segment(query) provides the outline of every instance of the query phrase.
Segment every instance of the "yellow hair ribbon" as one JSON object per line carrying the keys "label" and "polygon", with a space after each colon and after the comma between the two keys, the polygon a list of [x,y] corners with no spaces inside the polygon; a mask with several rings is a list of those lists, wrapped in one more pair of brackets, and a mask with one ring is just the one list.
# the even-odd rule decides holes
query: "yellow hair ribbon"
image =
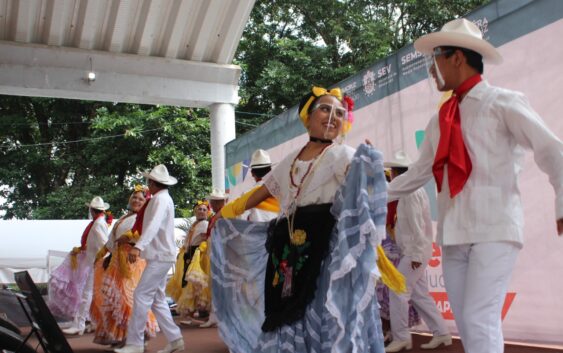
{"label": "yellow hair ribbon", "polygon": [[145,186],[140,184],[136,184],[134,187],[134,192],[143,192],[147,189],[146,188]]}
{"label": "yellow hair ribbon", "polygon": [[340,88],[334,88],[330,90],[326,90],[325,88],[314,86],[312,89],[312,96],[308,100],[299,113],[299,115],[304,125],[307,125],[309,115],[308,111],[310,106],[315,99],[322,96],[326,95],[330,95],[336,97],[341,102],[343,97]]}
{"label": "yellow hair ribbon", "polygon": [[381,274],[382,282],[394,292],[398,294],[404,293],[407,291],[406,282],[404,275],[400,273],[389,259],[387,258],[381,245],[377,245],[377,253],[378,257],[377,261],[377,265]]}

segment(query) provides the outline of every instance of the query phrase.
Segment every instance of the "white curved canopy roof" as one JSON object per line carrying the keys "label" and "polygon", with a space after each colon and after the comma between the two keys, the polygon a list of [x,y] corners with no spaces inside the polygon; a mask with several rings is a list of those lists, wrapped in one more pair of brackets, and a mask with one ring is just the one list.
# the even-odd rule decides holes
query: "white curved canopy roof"
{"label": "white curved canopy roof", "polygon": [[[241,68],[231,63],[255,0],[0,0],[0,94],[70,98],[106,101],[205,107],[215,103],[238,103],[238,81]],[[94,81],[88,81],[87,76],[91,70],[97,75]]]}

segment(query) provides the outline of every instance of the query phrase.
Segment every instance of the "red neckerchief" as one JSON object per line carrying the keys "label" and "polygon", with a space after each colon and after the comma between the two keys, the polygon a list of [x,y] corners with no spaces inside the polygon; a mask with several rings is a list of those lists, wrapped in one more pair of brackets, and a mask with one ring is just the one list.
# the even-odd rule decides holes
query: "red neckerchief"
{"label": "red neckerchief", "polygon": [[86,245],[88,236],[90,231],[93,226],[94,222],[99,218],[104,216],[104,213],[102,213],[95,218],[95,219],[90,222],[84,231],[82,236],[80,244],[82,245],[80,247],[82,250],[86,250]]}
{"label": "red neckerchief", "polygon": [[146,197],[146,201],[144,205],[142,207],[137,213],[136,219],[134,224],[131,230],[131,231],[134,235],[136,231],[140,236],[142,234],[144,215],[147,207],[150,201],[154,195],[156,195],[157,192],[151,195],[151,194],[147,192]]}
{"label": "red neckerchief", "polygon": [[211,235],[212,230],[214,227],[216,220],[215,214],[216,215],[219,211],[220,213],[220,208],[209,220],[208,227],[206,233],[206,239],[210,239],[209,238]]}
{"label": "red neckerchief", "polygon": [[464,143],[461,128],[459,105],[459,98],[466,93],[482,80],[481,76],[478,74],[469,78],[458,87],[454,91],[452,95],[441,107],[439,111],[439,116],[440,138],[438,145],[432,170],[436,181],[438,192],[441,192],[445,164],[448,163],[448,180],[451,198],[458,194],[463,188],[472,170],[472,164],[466,147]]}
{"label": "red neckerchief", "polygon": [[397,210],[398,200],[388,202],[387,206],[388,212],[387,211],[386,225],[390,227],[391,227],[392,230],[395,226],[396,220],[396,214]]}

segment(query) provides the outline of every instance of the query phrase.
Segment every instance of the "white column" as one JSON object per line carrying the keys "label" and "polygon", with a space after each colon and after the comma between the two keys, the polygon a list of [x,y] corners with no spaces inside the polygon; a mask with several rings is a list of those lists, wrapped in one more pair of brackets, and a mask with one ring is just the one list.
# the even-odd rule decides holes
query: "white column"
{"label": "white column", "polygon": [[234,105],[226,103],[218,103],[210,105],[211,133],[211,146],[212,168],[212,188],[218,188],[225,191],[225,144],[234,139],[235,139],[235,122]]}

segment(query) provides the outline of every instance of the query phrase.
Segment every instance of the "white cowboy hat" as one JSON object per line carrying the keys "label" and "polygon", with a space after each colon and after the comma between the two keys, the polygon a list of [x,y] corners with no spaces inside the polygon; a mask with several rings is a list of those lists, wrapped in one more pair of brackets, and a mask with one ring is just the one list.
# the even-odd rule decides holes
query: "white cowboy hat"
{"label": "white cowboy hat", "polygon": [[482,55],[484,61],[491,64],[498,64],[502,63],[503,59],[500,53],[490,43],[483,39],[481,31],[474,23],[466,19],[463,18],[450,21],[443,26],[440,31],[424,35],[414,42],[414,46],[416,50],[424,54],[432,54],[435,48],[441,46],[452,46],[464,48],[472,50]]}
{"label": "white cowboy hat", "polygon": [[405,152],[401,151],[398,151],[394,153],[394,157],[390,161],[384,162],[384,167],[387,168],[408,168],[412,163],[411,159],[408,156]]}
{"label": "white cowboy hat", "polygon": [[218,188],[213,188],[212,192],[209,194],[208,199],[211,200],[225,200],[228,198],[228,194],[227,194],[222,190]]}
{"label": "white cowboy hat", "polygon": [[269,155],[266,151],[262,149],[257,149],[252,155],[250,164],[250,168],[260,168],[267,167],[272,165],[271,160]]}
{"label": "white cowboy hat", "polygon": [[167,168],[162,163],[153,168],[150,172],[143,172],[142,175],[147,178],[155,181],[162,184],[167,185],[174,185],[177,183],[177,179],[169,175]]}
{"label": "white cowboy hat", "polygon": [[86,206],[93,209],[104,211],[110,208],[110,206],[109,204],[104,202],[102,198],[98,196],[97,196],[93,198],[90,203],[85,203]]}

